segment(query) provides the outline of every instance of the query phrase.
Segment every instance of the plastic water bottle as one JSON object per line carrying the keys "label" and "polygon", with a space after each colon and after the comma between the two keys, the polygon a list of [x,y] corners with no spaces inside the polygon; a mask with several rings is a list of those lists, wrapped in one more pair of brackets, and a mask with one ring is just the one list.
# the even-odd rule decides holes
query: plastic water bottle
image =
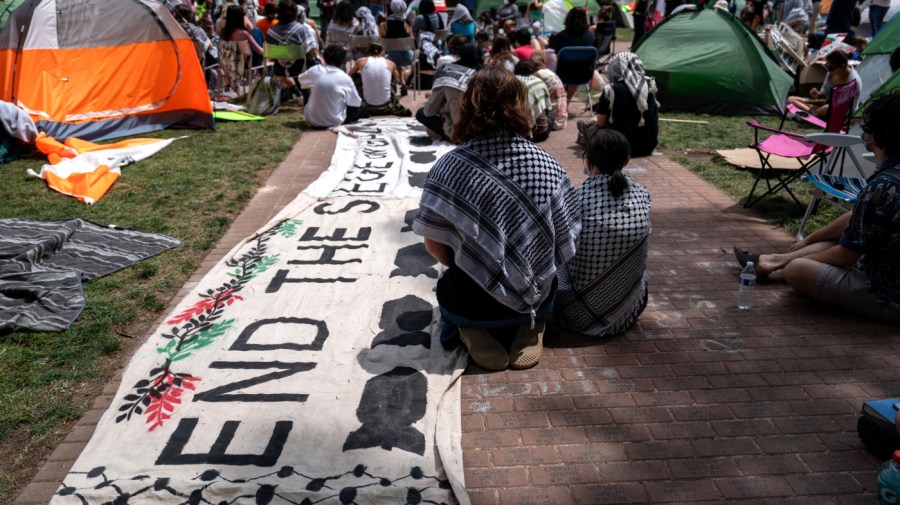
{"label": "plastic water bottle", "polygon": [[877,482],[878,497],[877,498],[877,505],[890,504],[900,504],[900,450],[894,452],[892,460],[885,462],[878,475]]}
{"label": "plastic water bottle", "polygon": [[754,289],[756,281],[756,273],[754,263],[750,260],[740,273],[740,285],[737,300],[737,307],[741,310],[748,310],[752,307],[753,301]]}

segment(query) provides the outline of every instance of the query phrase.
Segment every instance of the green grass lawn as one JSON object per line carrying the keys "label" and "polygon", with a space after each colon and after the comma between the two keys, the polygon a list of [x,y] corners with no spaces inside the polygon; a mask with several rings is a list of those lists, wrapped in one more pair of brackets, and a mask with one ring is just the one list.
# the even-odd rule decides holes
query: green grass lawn
{"label": "green grass lawn", "polygon": [[183,240],[183,245],[106,277],[85,283],[86,308],[76,322],[64,333],[16,333],[0,336],[0,503],[9,502],[34,473],[37,463],[61,441],[69,426],[84,413],[127,354],[122,349],[134,346],[252,197],[254,193],[300,137],[297,111],[288,109],[262,122],[219,123],[219,131],[168,130],[141,137],[169,138],[187,135],[148,159],[123,169],[123,174],[103,199],[90,207],[48,189],[44,181],[26,175],[26,168],[38,170],[45,161],[39,154],[1,167],[0,217],[17,217],[36,220],[58,220],[79,217],[98,223],[168,234]]}

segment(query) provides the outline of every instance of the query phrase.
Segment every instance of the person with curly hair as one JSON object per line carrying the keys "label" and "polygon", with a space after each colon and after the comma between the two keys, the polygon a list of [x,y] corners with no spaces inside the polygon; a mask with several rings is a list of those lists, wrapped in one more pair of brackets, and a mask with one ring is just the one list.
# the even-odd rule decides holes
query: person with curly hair
{"label": "person with curly hair", "polygon": [[741,266],[754,260],[758,277],[763,278],[783,269],[784,278],[795,290],[818,301],[867,317],[893,323],[900,323],[900,126],[896,119],[900,114],[900,90],[889,93],[877,96],[866,106],[862,119],[862,139],[867,149],[874,153],[876,170],[858,196],[852,210],[792,245],[786,253],[756,255],[736,247],[735,254]]}
{"label": "person with curly hair", "polygon": [[[436,293],[444,324],[440,341],[447,347],[460,338],[476,364],[486,370],[523,369],[536,365],[542,354],[542,342],[546,319],[551,313],[557,287],[556,271],[573,256],[581,225],[580,211],[575,190],[565,171],[554,158],[527,139],[531,131],[531,116],[527,103],[528,89],[511,73],[501,68],[486,67],[473,75],[459,106],[459,117],[451,136],[460,146],[438,159],[428,174],[412,230],[424,238],[425,247],[436,260],[447,267],[437,284]],[[497,338],[512,337],[509,349]]]}

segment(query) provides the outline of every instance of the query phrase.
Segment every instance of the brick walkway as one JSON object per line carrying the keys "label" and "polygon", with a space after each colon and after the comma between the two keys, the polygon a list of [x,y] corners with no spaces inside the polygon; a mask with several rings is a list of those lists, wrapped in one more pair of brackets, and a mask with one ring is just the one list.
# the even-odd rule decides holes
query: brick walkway
{"label": "brick walkway", "polygon": [[[730,252],[733,244],[768,251],[790,245],[790,236],[742,208],[732,199],[664,156],[633,160],[630,174],[646,186],[653,195],[650,304],[637,325],[624,335],[600,341],[553,342],[538,366],[531,370],[485,374],[472,366],[463,379],[463,444],[467,485],[474,504],[699,503],[703,502],[869,504],[874,500],[874,483],[879,461],[862,450],[854,428],[862,400],[896,395],[900,387],[900,333],[897,328],[837,314],[808,302],[779,281],[758,286],[754,308],[748,313],[735,309],[738,267]],[[182,291],[181,298],[231,247],[261,226],[328,165],[336,136],[329,132],[307,132]],[[18,498],[16,504],[46,503],[87,441],[119,382],[116,378]],[[563,164],[576,184],[584,180],[573,118],[565,131],[555,132],[543,146]]]}

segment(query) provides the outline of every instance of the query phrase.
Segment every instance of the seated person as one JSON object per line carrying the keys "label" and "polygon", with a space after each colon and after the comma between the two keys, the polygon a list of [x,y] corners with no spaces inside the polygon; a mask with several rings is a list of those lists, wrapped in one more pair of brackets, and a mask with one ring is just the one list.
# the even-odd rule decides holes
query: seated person
{"label": "seated person", "polygon": [[460,2],[455,8],[453,15],[449,21],[450,34],[455,35],[460,35],[465,37],[464,43],[475,43],[476,24],[467,7]]}
{"label": "seated person", "polygon": [[810,97],[789,96],[787,102],[796,106],[799,110],[808,112],[821,119],[826,119],[829,108],[828,104],[831,89],[836,85],[856,81],[857,85],[857,98],[860,94],[862,85],[860,77],[856,70],[850,67],[848,58],[843,52],[835,50],[827,54],[825,63],[827,74],[821,88],[817,89],[813,88],[810,92]]}
{"label": "seated person", "polygon": [[[593,33],[589,28],[587,16],[583,8],[577,7],[569,10],[566,16],[564,23],[565,29],[550,36],[549,45],[558,56],[563,48],[574,46],[595,46],[595,38]],[[578,88],[575,84],[567,87],[567,98],[570,102]]]}
{"label": "seated person", "polygon": [[382,115],[396,115],[404,117],[411,117],[411,111],[399,103],[396,90],[400,81],[400,75],[395,63],[385,58],[383,46],[378,42],[373,42],[368,45],[367,56],[357,59],[349,74],[361,89],[361,94],[366,104],[367,113],[371,116]]}
{"label": "seated person", "polygon": [[262,31],[264,39],[265,38],[269,29],[278,23],[277,16],[277,9],[274,2],[267,2],[263,8],[263,16],[257,20],[257,26]]}
{"label": "seated person", "polygon": [[520,15],[518,6],[515,0],[504,0],[502,5],[497,12],[496,22],[498,23],[498,28],[505,28],[507,22],[512,21],[513,30],[518,25]]}
{"label": "seated person", "polygon": [[439,57],[436,63],[436,70],[441,68],[444,64],[458,61],[460,51],[467,43],[468,38],[463,35],[454,35],[448,38],[447,43],[449,54]]}
{"label": "seated person", "polygon": [[[312,67],[299,76],[299,81],[302,87],[310,90],[309,98],[304,108],[304,117],[311,126],[322,128],[327,128],[343,124],[349,124],[355,122],[366,114],[366,105],[361,99],[351,78],[341,68],[346,60],[346,50],[340,46],[332,44],[326,47],[324,54],[325,64]],[[289,0],[281,0],[281,4]]]}
{"label": "seated person", "polygon": [[[425,249],[447,268],[437,282],[436,293],[443,322],[440,341],[445,345],[454,343],[458,334],[475,363],[486,370],[523,369],[536,365],[541,358],[543,331],[556,294],[556,271],[575,254],[575,243],[581,226],[576,193],[564,169],[547,153],[526,139],[531,130],[531,116],[526,107],[527,88],[512,74],[498,67],[487,67],[473,75],[459,106],[459,120],[453,130],[453,140],[462,145],[441,157],[428,173],[412,231],[424,238]],[[509,350],[497,339],[500,331],[514,336]]]}
{"label": "seated person", "polygon": [[536,38],[532,38],[531,33],[527,28],[523,28],[516,31],[512,36],[511,40],[516,46],[512,53],[520,60],[530,60],[533,51],[542,49],[540,43]]}
{"label": "seated person", "polygon": [[417,111],[416,118],[419,122],[426,126],[431,136],[442,139],[449,140],[453,133],[453,127],[459,117],[459,102],[476,70],[481,66],[477,58],[477,52],[474,46],[467,43],[460,52],[460,58],[457,62],[444,65],[436,74],[431,93],[424,106]]}
{"label": "seated person", "polygon": [[792,245],[786,253],[754,255],[735,247],[736,258],[742,266],[748,261],[754,261],[759,279],[783,269],[785,279],[795,290],[820,302],[866,317],[892,323],[900,323],[900,122],[900,91],[895,90],[890,93],[876,96],[863,113],[862,125],[864,146],[875,154],[876,170],[860,193],[852,209],[825,226]]}
{"label": "seated person", "polygon": [[633,324],[646,307],[648,300],[648,283],[646,268],[651,230],[650,216],[651,200],[649,192],[640,184],[623,174],[622,169],[629,161],[629,143],[623,134],[610,129],[597,129],[589,139],[585,149],[586,171],[589,176],[578,190],[582,219],[582,228],[575,256],[560,269],[558,276],[560,288],[554,309],[553,325],[561,329],[585,335],[600,337],[624,332]]}
{"label": "seated person", "polygon": [[650,156],[657,146],[659,126],[658,107],[655,96],[657,91],[655,80],[645,74],[641,60],[634,53],[621,52],[615,54],[610,60],[607,67],[607,74],[610,84],[606,85],[602,96],[593,109],[597,115],[595,120],[579,120],[578,125],[578,143],[583,145],[591,137],[594,130],[600,128],[611,128],[624,134],[630,143],[632,156]]}
{"label": "seated person", "polygon": [[551,127],[552,130],[559,130],[564,129],[567,123],[568,114],[567,107],[567,95],[565,86],[557,75],[547,67],[546,53],[541,50],[532,52],[531,61],[534,65],[535,70],[534,75],[542,80],[548,88],[550,95],[552,116]]}
{"label": "seated person", "polygon": [[318,56],[318,46],[317,37],[312,29],[305,23],[298,21],[299,10],[294,0],[282,0],[277,7],[277,15],[278,23],[269,28],[266,37],[266,43],[274,45],[303,45],[306,52],[306,58],[290,60],[284,59],[278,59],[274,61],[272,71],[274,76],[278,78],[288,95],[297,94],[299,90],[297,78],[306,68],[315,64]]}
{"label": "seated person", "polygon": [[[612,45],[615,38],[616,24],[612,19],[612,14],[611,7],[605,5],[598,14],[598,21],[594,28],[595,41],[594,45],[598,50],[598,56],[604,56],[612,52]],[[607,44],[605,48],[600,45]]]}
{"label": "seated person", "polygon": [[483,63],[492,50],[493,44],[493,35],[488,31],[480,31],[476,33],[476,47],[478,51],[479,61]]}
{"label": "seated person", "polygon": [[551,108],[551,104],[549,91],[542,80],[534,76],[535,66],[530,60],[524,60],[517,63],[515,67],[515,76],[528,88],[527,105],[533,119],[531,137],[533,142],[542,142],[550,136],[552,118],[548,118]]}
{"label": "seated person", "polygon": [[493,41],[491,52],[485,61],[485,65],[490,66],[498,66],[505,69],[510,72],[514,71],[515,65],[519,60],[512,52],[511,44],[508,38],[504,36],[497,36]]}

